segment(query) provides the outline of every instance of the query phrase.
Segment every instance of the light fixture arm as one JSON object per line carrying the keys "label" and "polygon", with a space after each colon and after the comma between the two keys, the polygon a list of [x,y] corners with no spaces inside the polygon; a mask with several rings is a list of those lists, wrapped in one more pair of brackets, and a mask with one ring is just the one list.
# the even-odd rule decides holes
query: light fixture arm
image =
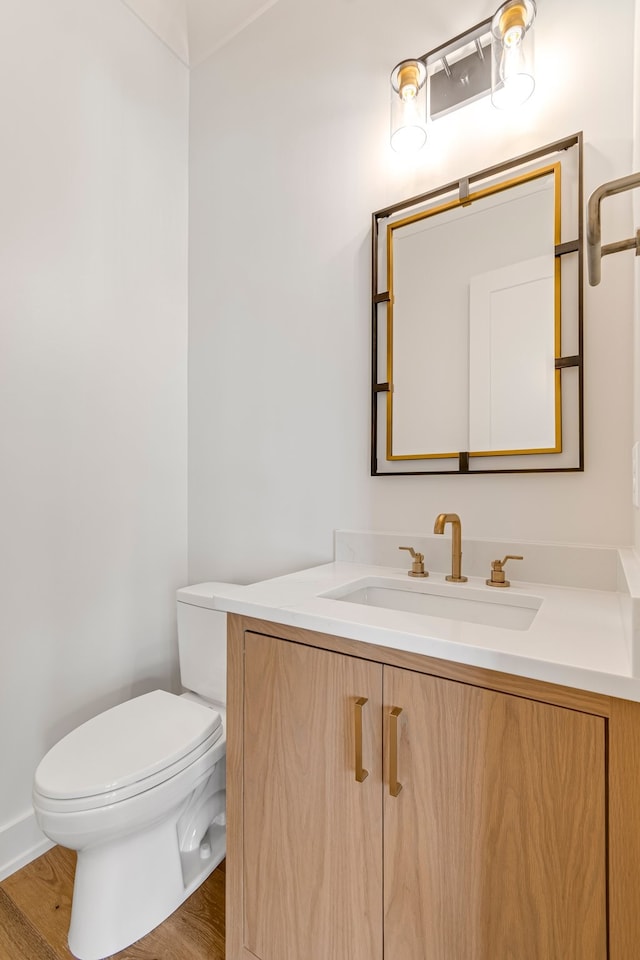
{"label": "light fixture arm", "polygon": [[601,246],[601,225],[600,210],[602,199],[636,188],[640,186],[640,173],[635,173],[628,176],[604,183],[593,192],[588,201],[587,246],[589,285],[594,286],[599,285],[601,278],[601,258],[607,255],[625,250],[636,249],[636,256],[640,255],[640,230],[636,232],[636,237]]}

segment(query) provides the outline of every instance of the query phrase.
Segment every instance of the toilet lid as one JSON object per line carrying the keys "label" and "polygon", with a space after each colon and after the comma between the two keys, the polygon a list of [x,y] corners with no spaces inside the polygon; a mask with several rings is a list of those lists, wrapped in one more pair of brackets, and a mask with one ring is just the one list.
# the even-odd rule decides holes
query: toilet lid
{"label": "toilet lid", "polygon": [[115,790],[148,778],[192,753],[200,744],[211,743],[216,731],[222,736],[222,725],[219,713],[203,705],[161,690],[157,690],[116,706],[93,718],[71,732],[54,746],[41,761],[35,776],[35,788],[42,796],[61,799],[93,796]]}

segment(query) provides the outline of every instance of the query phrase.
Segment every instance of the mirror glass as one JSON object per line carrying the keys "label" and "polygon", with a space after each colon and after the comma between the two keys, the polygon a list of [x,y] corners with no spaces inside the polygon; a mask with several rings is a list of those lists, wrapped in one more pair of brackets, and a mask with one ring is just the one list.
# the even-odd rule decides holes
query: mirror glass
{"label": "mirror glass", "polygon": [[569,162],[564,141],[538,152],[465,179],[374,215],[374,283],[373,316],[374,360],[373,473],[524,471],[582,469],[581,329],[579,285],[581,281],[581,223],[579,189],[580,137],[569,141],[578,157]]}

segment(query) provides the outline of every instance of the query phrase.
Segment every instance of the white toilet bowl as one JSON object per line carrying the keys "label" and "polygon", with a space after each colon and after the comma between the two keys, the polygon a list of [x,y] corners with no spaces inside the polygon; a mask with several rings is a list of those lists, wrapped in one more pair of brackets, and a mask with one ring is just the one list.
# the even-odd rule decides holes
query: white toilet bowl
{"label": "white toilet bowl", "polygon": [[52,840],[78,852],[68,947],[79,960],[100,960],[135,942],[169,916],[216,867],[225,855],[225,708],[190,695],[179,696],[158,690],[110,709],[74,730],[50,750],[36,770],[33,795],[35,814],[41,829]]}

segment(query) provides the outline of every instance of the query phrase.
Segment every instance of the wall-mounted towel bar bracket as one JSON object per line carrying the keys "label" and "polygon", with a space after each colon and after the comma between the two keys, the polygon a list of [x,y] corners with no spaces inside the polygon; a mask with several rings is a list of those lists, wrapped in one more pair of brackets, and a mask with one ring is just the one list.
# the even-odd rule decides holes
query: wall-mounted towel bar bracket
{"label": "wall-mounted towel bar bracket", "polygon": [[604,184],[595,190],[589,199],[588,207],[587,245],[589,282],[591,286],[599,285],[601,278],[601,260],[604,256],[626,250],[635,249],[636,256],[640,256],[640,230],[637,231],[635,237],[602,246],[601,241],[601,231],[600,208],[601,202],[604,198],[639,187],[640,183],[640,173],[636,173]]}

